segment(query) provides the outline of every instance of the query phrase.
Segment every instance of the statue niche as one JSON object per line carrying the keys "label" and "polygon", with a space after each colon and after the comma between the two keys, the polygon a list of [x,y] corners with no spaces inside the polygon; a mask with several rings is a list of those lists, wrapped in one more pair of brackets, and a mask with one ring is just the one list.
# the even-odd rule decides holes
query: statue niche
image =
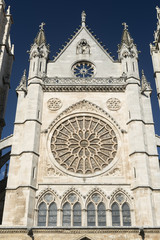
{"label": "statue niche", "polygon": [[76,53],[79,54],[90,54],[90,46],[87,42],[87,40],[83,39],[81,39],[79,43],[77,45]]}

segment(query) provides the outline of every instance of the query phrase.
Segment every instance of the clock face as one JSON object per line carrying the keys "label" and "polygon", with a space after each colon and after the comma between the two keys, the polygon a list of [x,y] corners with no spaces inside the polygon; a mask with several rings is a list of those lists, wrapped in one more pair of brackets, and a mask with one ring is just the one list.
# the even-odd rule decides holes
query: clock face
{"label": "clock face", "polygon": [[86,61],[82,61],[77,63],[72,67],[72,70],[74,74],[77,78],[88,78],[93,77],[93,76],[95,73],[95,66],[91,63]]}
{"label": "clock face", "polygon": [[55,128],[52,134],[51,141],[50,145],[53,156],[56,162],[64,169],[75,174],[80,174],[84,175],[88,174],[94,174],[101,171],[109,165],[114,159],[117,152],[118,144],[116,135],[114,131],[111,127],[106,121],[101,119],[96,115],[88,113],[89,114],[83,115],[75,114],[65,118]]}

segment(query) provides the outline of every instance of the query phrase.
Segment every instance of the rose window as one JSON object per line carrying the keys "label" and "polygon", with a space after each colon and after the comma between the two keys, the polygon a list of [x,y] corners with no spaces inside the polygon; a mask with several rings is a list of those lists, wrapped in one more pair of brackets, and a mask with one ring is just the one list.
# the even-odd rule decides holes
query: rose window
{"label": "rose window", "polygon": [[73,116],[63,121],[54,131],[51,140],[51,150],[54,157],[57,162],[64,168],[69,171],[74,173],[85,174],[92,174],[103,169],[109,165],[113,160],[116,154],[117,150],[117,139],[115,133],[111,127],[104,121],[98,118],[91,115],[85,116]]}
{"label": "rose window", "polygon": [[72,69],[75,76],[81,78],[85,78],[92,77],[94,75],[95,69],[94,65],[92,63],[84,61],[82,61],[77,63],[73,66],[73,68]]}

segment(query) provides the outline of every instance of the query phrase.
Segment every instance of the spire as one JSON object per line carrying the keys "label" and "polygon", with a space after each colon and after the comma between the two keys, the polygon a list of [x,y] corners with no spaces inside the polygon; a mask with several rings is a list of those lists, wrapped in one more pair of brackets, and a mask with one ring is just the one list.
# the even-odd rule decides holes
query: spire
{"label": "spire", "polygon": [[83,26],[84,28],[86,21],[86,14],[84,10],[81,15],[82,28]]}
{"label": "spire", "polygon": [[148,82],[144,73],[144,70],[142,70],[141,83],[141,88],[142,92],[148,91],[151,92],[151,90],[152,90],[149,82]]}
{"label": "spire", "polygon": [[45,23],[43,21],[40,26],[39,25],[40,29],[37,35],[37,36],[34,41],[34,43],[35,43],[39,46],[44,43],[45,45],[46,43],[46,39],[44,31],[44,27]]}
{"label": "spire", "polygon": [[133,43],[133,40],[130,35],[128,31],[128,25],[126,23],[122,23],[122,24],[124,27],[123,33],[122,36],[121,44],[125,43],[128,47],[129,46]]}

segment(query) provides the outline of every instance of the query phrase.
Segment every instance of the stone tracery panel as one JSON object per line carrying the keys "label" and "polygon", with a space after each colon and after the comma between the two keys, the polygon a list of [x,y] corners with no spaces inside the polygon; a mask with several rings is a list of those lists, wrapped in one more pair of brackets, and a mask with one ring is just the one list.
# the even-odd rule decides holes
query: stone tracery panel
{"label": "stone tracery panel", "polygon": [[57,162],[64,168],[69,171],[74,173],[85,174],[93,174],[104,169],[106,167],[112,162],[117,152],[118,143],[116,135],[114,131],[105,120],[102,120],[96,116],[89,114],[81,116],[77,114],[68,118],[64,120],[57,126],[52,135],[51,140],[51,150],[54,157]]}

